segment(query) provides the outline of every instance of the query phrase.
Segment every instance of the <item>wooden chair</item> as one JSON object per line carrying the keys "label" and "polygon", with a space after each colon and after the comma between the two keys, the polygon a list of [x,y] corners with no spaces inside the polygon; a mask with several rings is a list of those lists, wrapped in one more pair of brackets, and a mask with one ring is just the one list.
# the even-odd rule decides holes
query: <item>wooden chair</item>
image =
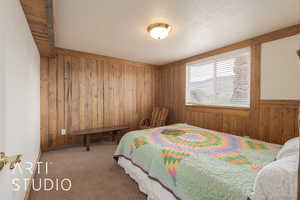
{"label": "wooden chair", "polygon": [[166,125],[166,121],[168,114],[168,109],[163,107],[155,107],[153,111],[151,117],[151,119],[144,119],[140,121],[139,128],[142,129],[147,129],[162,126]]}

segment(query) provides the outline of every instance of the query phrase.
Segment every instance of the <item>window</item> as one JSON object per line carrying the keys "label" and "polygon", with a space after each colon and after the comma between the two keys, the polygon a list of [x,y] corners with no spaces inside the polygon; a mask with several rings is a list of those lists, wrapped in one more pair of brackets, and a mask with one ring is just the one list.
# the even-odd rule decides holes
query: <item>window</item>
{"label": "window", "polygon": [[218,106],[241,107],[250,107],[250,69],[251,65],[250,56],[250,47],[240,49],[204,59],[199,60],[195,62],[188,63],[186,67],[187,77],[186,105],[201,105]]}

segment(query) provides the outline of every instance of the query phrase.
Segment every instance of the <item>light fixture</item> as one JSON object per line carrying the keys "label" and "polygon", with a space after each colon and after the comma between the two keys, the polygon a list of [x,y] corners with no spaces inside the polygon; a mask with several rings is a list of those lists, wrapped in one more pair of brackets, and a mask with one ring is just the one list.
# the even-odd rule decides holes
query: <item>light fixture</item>
{"label": "light fixture", "polygon": [[171,29],[171,26],[169,24],[163,23],[156,23],[149,25],[147,28],[147,30],[152,38],[159,40],[164,39],[167,37]]}

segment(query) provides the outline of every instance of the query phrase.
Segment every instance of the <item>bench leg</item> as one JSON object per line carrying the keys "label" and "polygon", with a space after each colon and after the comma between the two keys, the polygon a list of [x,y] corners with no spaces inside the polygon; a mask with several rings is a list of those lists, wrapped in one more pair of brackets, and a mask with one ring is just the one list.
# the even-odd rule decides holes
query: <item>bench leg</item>
{"label": "bench leg", "polygon": [[117,131],[117,135],[119,135],[117,137],[116,144],[119,144],[120,140],[122,136],[121,131]]}
{"label": "bench leg", "polygon": [[89,135],[84,135],[84,146],[86,146],[86,151],[89,151],[90,150],[90,146]]}
{"label": "bench leg", "polygon": [[121,138],[121,131],[114,131],[113,134],[113,142],[116,142],[114,143],[119,144],[119,142]]}
{"label": "bench leg", "polygon": [[85,146],[86,146],[86,136],[84,134],[82,137],[82,145]]}
{"label": "bench leg", "polygon": [[116,140],[116,136],[117,132],[115,131],[113,131],[112,134],[112,142],[115,142]]}

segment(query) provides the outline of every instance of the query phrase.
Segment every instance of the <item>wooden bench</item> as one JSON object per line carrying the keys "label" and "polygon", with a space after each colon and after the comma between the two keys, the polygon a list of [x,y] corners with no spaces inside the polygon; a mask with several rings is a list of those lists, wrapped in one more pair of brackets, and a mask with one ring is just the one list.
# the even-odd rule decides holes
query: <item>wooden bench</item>
{"label": "wooden bench", "polygon": [[[97,128],[84,130],[76,131],[73,132],[73,135],[78,136],[84,137],[83,138],[83,145],[86,146],[86,150],[89,151],[90,149],[90,136],[95,135],[101,135],[105,134],[112,133],[113,141],[117,140],[116,139],[116,135],[117,135],[123,130],[125,130],[129,128],[128,126],[117,126],[113,127]],[[119,142],[119,138],[118,141],[116,142]]]}

